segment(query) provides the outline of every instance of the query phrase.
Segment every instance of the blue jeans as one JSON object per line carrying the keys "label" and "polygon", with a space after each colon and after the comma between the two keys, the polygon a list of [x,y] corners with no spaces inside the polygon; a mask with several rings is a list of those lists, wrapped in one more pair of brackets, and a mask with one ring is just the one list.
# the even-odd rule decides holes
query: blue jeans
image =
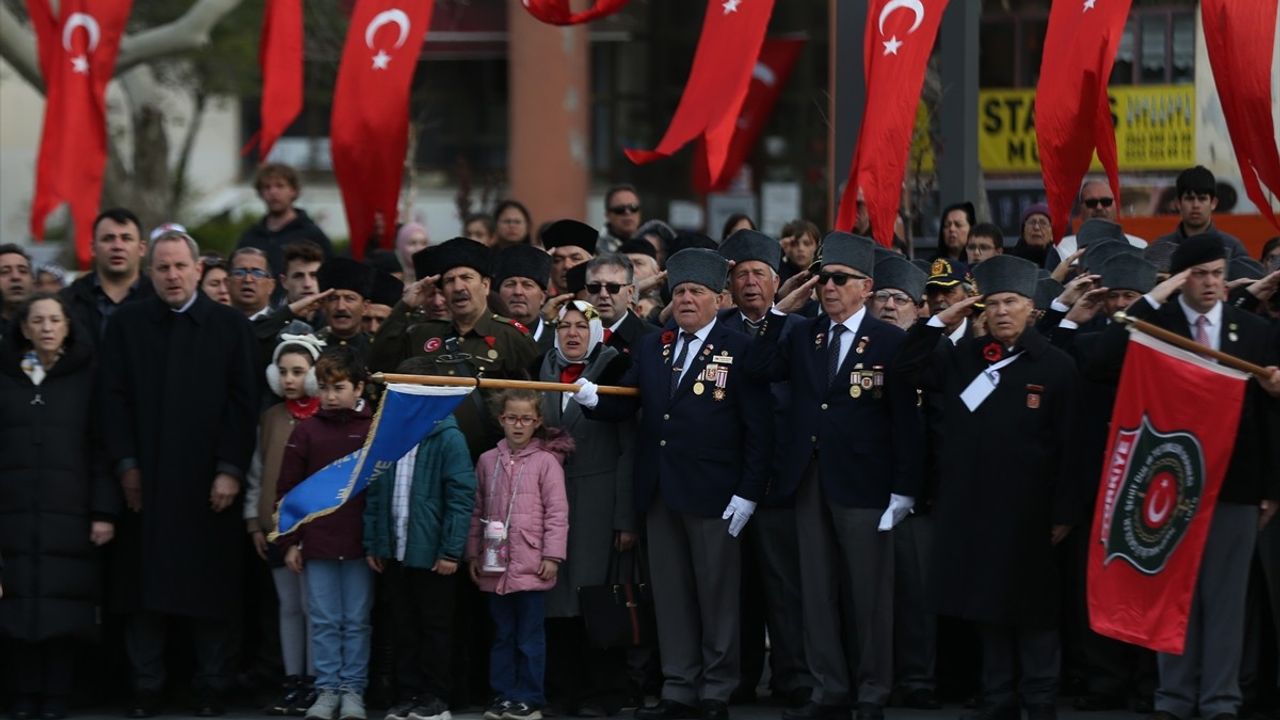
{"label": "blue jeans", "polygon": [[544,683],[546,648],[544,628],[544,593],[540,591],[526,591],[503,595],[489,594],[489,610],[495,626],[495,637],[490,659],[490,683],[497,697],[515,702],[524,702],[534,707],[545,705]]}
{"label": "blue jeans", "polygon": [[370,614],[372,603],[372,573],[364,558],[345,560],[308,560],[304,574],[308,598],[308,612],[312,626],[311,650],[316,676],[316,688],[323,690],[362,694],[366,688],[371,636]]}

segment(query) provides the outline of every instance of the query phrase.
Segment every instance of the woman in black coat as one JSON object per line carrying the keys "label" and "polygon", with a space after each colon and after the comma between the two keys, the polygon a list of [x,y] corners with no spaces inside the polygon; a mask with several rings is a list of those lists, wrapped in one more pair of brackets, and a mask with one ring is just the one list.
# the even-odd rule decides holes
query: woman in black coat
{"label": "woman in black coat", "polygon": [[5,672],[15,696],[10,715],[19,720],[38,716],[49,720],[64,717],[70,692],[74,640],[94,637],[100,581],[96,547],[113,537],[113,517],[119,506],[118,491],[94,459],[90,406],[93,394],[92,348],[82,328],[72,328],[68,309],[58,296],[38,293],[20,306],[0,352],[0,553],[5,563],[4,595],[0,599],[0,633],[10,650]]}

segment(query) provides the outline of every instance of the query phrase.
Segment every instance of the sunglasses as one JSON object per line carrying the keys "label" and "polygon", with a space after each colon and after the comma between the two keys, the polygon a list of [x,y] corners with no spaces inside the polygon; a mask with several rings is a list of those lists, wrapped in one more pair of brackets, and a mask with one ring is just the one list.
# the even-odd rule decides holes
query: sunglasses
{"label": "sunglasses", "polygon": [[826,273],[828,272],[822,272],[818,274],[819,285],[826,285],[829,281],[833,281],[836,286],[843,286],[850,280],[864,280],[869,279],[865,276],[838,272]]}
{"label": "sunglasses", "polygon": [[1109,197],[1102,198],[1093,198],[1084,200],[1084,204],[1091,209],[1097,209],[1099,206],[1104,207],[1111,207],[1114,203],[1114,199]]}
{"label": "sunglasses", "polygon": [[608,209],[609,213],[621,215],[625,214],[638,213],[640,209],[639,204],[624,204],[620,205],[610,206]]}
{"label": "sunglasses", "polygon": [[236,268],[230,271],[230,276],[238,278],[244,278],[248,276],[252,276],[256,279],[267,279],[271,277],[268,271],[258,268]]}
{"label": "sunglasses", "polygon": [[585,284],[585,289],[589,294],[596,295],[600,293],[602,289],[606,289],[612,295],[616,295],[625,287],[629,286],[629,284],[608,282],[592,282]]}

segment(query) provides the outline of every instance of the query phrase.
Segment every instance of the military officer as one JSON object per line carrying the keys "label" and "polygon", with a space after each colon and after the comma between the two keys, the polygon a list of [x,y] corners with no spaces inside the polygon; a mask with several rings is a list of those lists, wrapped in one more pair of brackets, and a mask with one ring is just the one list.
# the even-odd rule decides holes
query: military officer
{"label": "military officer", "polygon": [[328,325],[318,331],[315,335],[328,346],[349,345],[367,362],[372,338],[363,330],[363,321],[368,299],[372,294],[372,287],[377,270],[349,258],[333,257],[325,261],[319,269],[317,277],[321,293],[329,292],[323,301],[324,316],[328,319]]}
{"label": "military officer", "polygon": [[[915,387],[898,381],[892,373],[892,362],[905,334],[901,329],[872,317],[865,304],[873,289],[875,243],[867,238],[834,231],[824,239],[817,284],[823,315],[805,321],[782,342],[780,325],[772,323],[753,345],[752,375],[761,379],[790,382],[791,404],[786,422],[788,455],[778,457],[778,493],[795,493],[806,656],[817,685],[810,704],[782,713],[787,719],[847,718],[856,701],[859,720],[880,720],[892,689],[893,569],[894,546],[890,530],[908,514],[920,482],[915,443],[922,431]],[[851,685],[839,614],[842,573],[848,579],[859,662]]]}
{"label": "military officer", "polygon": [[599,232],[582,222],[570,219],[563,219],[551,223],[541,234],[541,241],[553,260],[551,275],[551,281],[555,294],[570,292],[566,274],[573,267],[584,264],[594,256]]}
{"label": "military officer", "polygon": [[925,285],[929,277],[912,263],[896,253],[887,252],[883,254],[878,253],[875,262],[875,291],[868,304],[872,316],[905,330],[909,329],[917,320],[919,307],[924,303]]}
{"label": "military officer", "polygon": [[[934,574],[939,612],[976,623],[982,642],[982,706],[975,717],[991,720],[1018,720],[1021,716],[1016,697],[1020,694],[1031,720],[1053,720],[1060,664],[1058,577],[1053,550],[1077,519],[1078,502],[1069,433],[1073,426],[1078,382],[1074,361],[1029,324],[1038,277],[1036,265],[1024,259],[1001,254],[973,268],[979,295],[963,299],[910,330],[899,358],[899,372],[913,375],[921,388],[941,395],[940,457],[967,457],[970,461],[950,468],[940,479],[935,509],[936,533]],[[939,339],[984,300],[988,335],[964,339],[954,346]],[[1020,666],[1017,696],[1013,681]]]}
{"label": "military officer", "polygon": [[501,309],[510,318],[527,328],[540,353],[545,353],[553,347],[555,338],[554,328],[543,319],[541,312],[546,299],[552,266],[552,257],[545,251],[530,245],[519,244],[506,247],[497,254],[495,280]]}
{"label": "military officer", "polygon": [[740,534],[764,491],[770,461],[771,431],[770,399],[765,385],[749,381],[743,368],[751,339],[716,320],[716,302],[725,285],[728,262],[714,251],[692,247],[672,255],[668,263],[668,282],[673,294],[674,326],[643,338],[632,353],[633,363],[619,384],[640,388],[640,397],[597,396],[595,385],[586,381],[574,398],[595,418],[622,420],[642,410],[634,477],[636,511],[647,514],[647,533],[664,682],[659,704],[636,711],[638,720],[727,719],[727,702],[739,683],[739,636]]}

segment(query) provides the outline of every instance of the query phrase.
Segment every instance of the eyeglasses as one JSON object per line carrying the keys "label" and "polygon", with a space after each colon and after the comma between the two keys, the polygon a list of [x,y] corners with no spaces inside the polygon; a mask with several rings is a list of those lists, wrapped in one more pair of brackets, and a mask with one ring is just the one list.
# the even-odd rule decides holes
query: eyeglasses
{"label": "eyeglasses", "polygon": [[1051,224],[1050,220],[1041,216],[1035,216],[1027,220],[1026,224],[1029,226],[1045,227],[1049,227]]}
{"label": "eyeglasses", "polygon": [[588,293],[594,295],[600,294],[602,289],[606,289],[612,295],[617,295],[624,287],[628,287],[631,283],[599,282],[590,282],[585,284],[585,288]]}
{"label": "eyeglasses", "polygon": [[526,416],[504,415],[499,418],[502,423],[516,427],[523,427],[531,425],[539,419],[534,416]]}
{"label": "eyeglasses", "polygon": [[912,299],[904,293],[896,292],[888,290],[883,290],[875,293],[874,296],[878,301],[885,302],[891,301],[896,305],[901,306],[905,306],[909,304],[914,304]]}
{"label": "eyeglasses", "polygon": [[838,272],[826,273],[828,272],[820,272],[818,276],[819,285],[825,285],[830,281],[834,281],[836,286],[844,286],[850,279],[859,280],[864,280],[869,279],[865,276]]}
{"label": "eyeglasses", "polygon": [[1083,201],[1086,206],[1090,209],[1097,209],[1099,206],[1104,207],[1111,207],[1114,203],[1114,198],[1108,197],[1101,198],[1091,198]]}
{"label": "eyeglasses", "polygon": [[612,206],[607,208],[610,213],[619,215],[637,213],[641,210],[639,204],[625,204]]}
{"label": "eyeglasses", "polygon": [[241,267],[232,269],[229,274],[234,277],[243,279],[249,275],[256,279],[261,280],[269,279],[271,277],[269,271],[258,268],[245,268]]}

